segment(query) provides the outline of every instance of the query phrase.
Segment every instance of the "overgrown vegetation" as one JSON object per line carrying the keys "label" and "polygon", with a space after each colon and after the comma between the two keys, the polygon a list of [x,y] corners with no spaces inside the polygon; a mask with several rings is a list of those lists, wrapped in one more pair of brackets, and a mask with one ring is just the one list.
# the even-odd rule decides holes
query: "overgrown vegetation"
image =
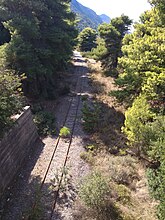
{"label": "overgrown vegetation", "polygon": [[[154,7],[140,16],[140,23],[134,24],[134,32],[130,34],[128,32],[131,22],[127,16],[121,16],[120,18],[112,19],[111,24],[108,25],[104,24],[99,27],[99,33],[104,41],[107,51],[102,50],[104,55],[95,56],[97,59],[102,61],[102,66],[106,72],[106,73],[116,77],[115,82],[116,86],[118,86],[118,90],[108,91],[111,96],[115,97],[118,102],[123,104],[127,109],[125,113],[125,121],[122,130],[123,134],[127,136],[127,145],[130,150],[140,158],[143,158],[147,164],[148,170],[148,181],[152,195],[160,202],[157,214],[159,219],[161,220],[165,219],[165,199],[164,195],[165,185],[165,146],[164,142],[165,126],[165,64],[164,62],[165,58],[164,54],[165,48],[164,36],[165,28],[165,5],[163,0],[155,0],[154,1],[150,1]],[[97,48],[87,55],[95,57],[93,52],[97,52]]]}
{"label": "overgrown vegetation", "polygon": [[[75,16],[70,9],[70,1],[58,0],[53,1],[49,0],[44,1],[38,0],[22,1],[16,0],[0,1],[0,34],[0,56],[1,60],[0,65],[0,83],[1,115],[0,124],[3,131],[11,123],[10,116],[15,113],[20,109],[20,93],[17,91],[22,89],[22,93],[26,98],[27,103],[29,103],[29,97],[31,104],[33,100],[40,99],[56,99],[60,92],[58,92],[62,84],[58,82],[61,76],[61,72],[66,69],[71,57],[73,48],[77,34],[75,27]],[[43,129],[42,134],[49,133],[49,128],[52,121],[50,114],[44,112],[40,112],[35,116],[35,120],[39,126],[39,134]],[[60,93],[64,93],[68,91],[68,87],[63,86],[64,90]],[[46,122],[45,128],[43,127]]]}
{"label": "overgrown vegetation", "polygon": [[69,128],[64,126],[64,128],[63,126],[60,130],[60,134],[59,135],[64,138],[67,137],[69,137],[71,133],[71,132]]}
{"label": "overgrown vegetation", "polygon": [[88,176],[86,178],[80,188],[79,193],[80,197],[87,206],[91,208],[96,210],[98,213],[99,215],[103,210],[103,208],[105,208],[107,202],[106,198],[108,197],[109,190],[108,181],[99,173],[95,172],[93,173],[92,173]]}
{"label": "overgrown vegetation", "polygon": [[13,121],[11,118],[12,115],[19,112],[20,109],[21,111],[22,105],[21,89],[20,87],[21,85],[20,78],[16,76],[15,77],[13,73],[3,70],[5,71],[0,71],[0,129],[0,137],[2,137],[2,136],[6,130],[10,127],[13,122]]}
{"label": "overgrown vegetation", "polygon": [[34,123],[35,123],[37,127],[38,133],[41,136],[54,135],[56,134],[55,123],[55,118],[52,113],[42,110],[43,111],[36,112],[34,115]]}
{"label": "overgrown vegetation", "polygon": [[74,14],[72,14],[69,8],[70,1],[66,1],[62,0],[58,1],[57,0],[53,1],[49,0],[45,1],[38,0],[22,1],[21,2],[17,0],[13,1],[1,1],[0,5],[1,13],[1,19],[5,27],[10,31],[11,37],[11,41],[3,46],[3,53],[0,54],[4,59],[4,65],[14,70],[19,74],[25,73],[26,78],[23,82],[23,90],[25,95],[32,98],[38,98],[41,96],[47,98],[55,96],[53,88],[56,86],[56,73],[63,68],[69,60],[72,53],[73,40],[77,33],[74,28]]}
{"label": "overgrown vegetation", "polygon": [[151,2],[157,6],[146,12],[140,17],[142,22],[135,25],[135,31],[131,34],[125,36],[123,42],[122,51],[123,55],[119,60],[119,64],[118,68],[120,73],[115,82],[121,89],[112,93],[119,101],[124,103],[128,108],[125,114],[126,119],[122,130],[127,137],[129,147],[137,156],[146,158],[148,162],[148,181],[153,196],[160,201],[160,205],[158,207],[158,218],[161,220],[165,219],[165,199],[164,195],[165,185],[165,175],[164,171],[165,167],[165,146],[164,142],[165,126],[165,73],[164,52],[165,48],[164,35],[165,28],[164,17],[165,10],[163,1],[156,0]]}
{"label": "overgrown vegetation", "polygon": [[79,34],[78,37],[78,46],[80,50],[80,51],[84,52],[89,51],[93,50],[91,49],[96,47],[96,40],[97,32],[93,29],[88,27],[88,28],[83,29]]}
{"label": "overgrown vegetation", "polygon": [[[99,104],[101,111],[98,116],[97,121],[97,128],[93,129],[92,125],[94,124],[91,119],[92,111],[89,106],[85,108],[85,115],[83,111],[84,127],[87,132],[92,133],[91,144],[95,143],[98,149],[95,154],[89,150],[79,156],[91,165],[93,169],[99,170],[103,177],[108,179],[108,186],[110,193],[106,203],[111,204],[118,214],[117,219],[157,219],[157,217],[162,220],[165,218],[164,213],[164,188],[165,184],[164,177],[164,168],[165,154],[164,150],[165,118],[164,114],[165,110],[164,102],[165,92],[163,42],[164,44],[164,28],[160,12],[155,8],[141,16],[141,23],[135,25],[135,31],[131,34],[126,34],[121,45],[118,65],[113,67],[120,75],[112,81],[109,76],[103,81],[103,75],[97,73],[93,83],[96,98]],[[105,210],[101,212],[106,215],[102,219],[113,219],[113,212],[107,214]],[[96,219],[101,219],[100,215],[90,209]],[[107,85],[109,80],[115,84],[110,88]],[[114,97],[118,101],[123,104],[121,109],[119,103],[114,103]],[[86,210],[87,219],[94,219]],[[121,114],[126,107],[125,117]],[[147,169],[148,185],[145,173]],[[141,162],[146,165],[146,168],[142,167]],[[156,218],[156,206],[158,205],[157,214]],[[114,94],[108,98],[107,94]],[[90,56],[95,49],[88,54]],[[151,196],[148,195],[150,190]],[[154,198],[159,201],[157,203]],[[89,208],[89,204],[85,203]]]}
{"label": "overgrown vegetation", "polygon": [[91,132],[93,132],[97,130],[98,128],[100,116],[100,108],[98,104],[94,102],[92,106],[87,104],[87,102],[84,102],[83,109],[82,107],[82,111],[83,117],[82,115],[83,122],[83,126],[85,130],[85,131],[93,133]]}

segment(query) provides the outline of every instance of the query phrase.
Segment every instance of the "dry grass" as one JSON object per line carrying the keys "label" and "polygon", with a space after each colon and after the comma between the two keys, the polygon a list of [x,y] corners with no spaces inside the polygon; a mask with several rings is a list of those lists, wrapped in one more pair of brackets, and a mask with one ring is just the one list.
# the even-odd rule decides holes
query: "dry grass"
{"label": "dry grass", "polygon": [[88,64],[91,74],[91,78],[93,87],[96,97],[97,100],[101,100],[104,104],[105,103],[109,105],[109,107],[115,106],[116,110],[121,112],[123,113],[125,112],[125,108],[121,105],[115,102],[115,98],[111,96],[107,95],[112,91],[116,91],[118,89],[114,83],[114,78],[110,77],[110,76],[108,77],[104,76],[103,72],[102,71],[100,62],[96,63],[93,63],[93,64],[89,62]]}
{"label": "dry grass", "polygon": [[95,164],[96,164],[95,168],[101,171],[101,173],[110,179],[110,187],[112,191],[111,198],[116,204],[119,208],[125,217],[124,220],[128,215],[133,217],[129,219],[144,220],[156,220],[157,218],[155,212],[156,211],[155,207],[157,203],[149,197],[148,186],[144,168],[139,162],[136,158],[132,158],[130,155],[124,156],[117,156],[109,155],[105,152],[98,155]]}

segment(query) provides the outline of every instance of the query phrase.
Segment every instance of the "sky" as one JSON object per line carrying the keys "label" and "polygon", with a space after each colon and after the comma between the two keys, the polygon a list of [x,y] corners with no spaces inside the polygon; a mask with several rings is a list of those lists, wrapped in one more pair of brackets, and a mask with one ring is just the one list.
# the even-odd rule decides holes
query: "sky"
{"label": "sky", "polygon": [[120,16],[122,14],[129,16],[129,18],[134,19],[132,20],[137,21],[139,20],[139,16],[145,11],[150,9],[151,7],[147,0],[76,0],[85,6],[86,6],[90,8],[96,12],[98,14],[105,14],[112,18]]}

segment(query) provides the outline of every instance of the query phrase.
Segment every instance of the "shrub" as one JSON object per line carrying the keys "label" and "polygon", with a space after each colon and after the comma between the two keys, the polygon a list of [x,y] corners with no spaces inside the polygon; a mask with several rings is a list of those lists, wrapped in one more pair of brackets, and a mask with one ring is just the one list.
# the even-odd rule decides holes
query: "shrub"
{"label": "shrub", "polygon": [[55,134],[55,117],[49,112],[42,110],[43,111],[36,112],[36,114],[34,116],[34,123],[36,124],[39,135],[43,136]]}
{"label": "shrub", "polygon": [[[136,99],[135,100],[131,108],[128,109],[125,114],[126,119],[125,120],[125,125],[122,129],[125,134],[126,134],[129,141],[130,148],[131,147],[136,148],[138,154],[142,153],[140,152],[147,153],[145,152],[149,149],[148,148],[150,137],[146,134],[149,133],[145,130],[147,129],[146,124],[153,120],[153,119],[155,116],[155,114],[151,112],[150,107],[146,99],[146,97],[141,95]],[[142,148],[143,145],[143,150]]]}
{"label": "shrub", "polygon": [[100,109],[99,105],[95,103],[91,108],[86,102],[85,102],[83,106],[82,112],[83,114],[83,126],[85,131],[89,132],[93,132],[97,130],[99,121],[100,113]]}
{"label": "shrub", "polygon": [[67,137],[71,134],[70,129],[64,126],[64,127],[60,129],[60,135],[59,133],[60,136],[65,138],[66,137]]}
{"label": "shrub", "polygon": [[86,148],[85,149],[88,151],[93,151],[97,148],[96,147],[95,145],[88,145],[84,147]]}
{"label": "shrub", "polygon": [[111,179],[118,184],[126,185],[131,185],[135,179],[139,179],[139,176],[137,172],[136,171],[135,160],[132,158],[128,156],[123,157],[115,156],[116,157],[112,157],[109,161],[107,165],[108,165],[108,172],[110,176]]}
{"label": "shrub", "polygon": [[80,154],[80,158],[83,159],[83,160],[91,165],[95,164],[94,163],[93,153],[90,151],[88,152],[83,152]]}
{"label": "shrub", "polygon": [[156,120],[148,125],[150,129],[149,130],[152,135],[152,137],[148,154],[153,161],[158,166],[148,169],[147,173],[148,177],[148,181],[151,193],[156,199],[160,201],[160,203],[158,207],[158,216],[160,220],[164,220],[165,218],[165,191],[165,135],[164,137],[165,129],[165,116],[159,116],[155,119]]}
{"label": "shrub", "polygon": [[118,200],[124,204],[126,204],[130,203],[131,197],[131,193],[129,189],[125,186],[121,184],[117,185],[115,187],[116,193],[117,191]]}
{"label": "shrub", "polygon": [[22,107],[22,100],[20,90],[21,83],[19,78],[13,74],[7,71],[3,72],[0,72],[0,129],[1,127],[0,134],[0,138],[6,130],[12,123],[11,116],[19,111]]}
{"label": "shrub", "polygon": [[99,210],[105,205],[106,201],[106,196],[108,195],[109,191],[109,187],[107,181],[101,174],[97,172],[94,172],[87,176],[81,185],[79,193],[80,197],[82,200],[87,206],[96,210],[98,209]]}

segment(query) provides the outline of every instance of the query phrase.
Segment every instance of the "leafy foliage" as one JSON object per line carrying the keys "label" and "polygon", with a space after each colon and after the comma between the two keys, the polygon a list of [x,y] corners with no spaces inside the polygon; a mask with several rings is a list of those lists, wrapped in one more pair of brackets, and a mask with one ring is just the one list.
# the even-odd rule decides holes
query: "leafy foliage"
{"label": "leafy foliage", "polygon": [[136,147],[140,153],[142,150],[144,151],[147,149],[141,149],[142,146],[148,147],[146,146],[148,143],[148,138],[145,136],[147,132],[146,131],[146,123],[152,121],[155,115],[151,112],[149,107],[150,107],[146,100],[145,96],[139,96],[134,102],[131,108],[128,109],[125,114],[126,119],[125,120],[125,125],[123,128],[123,132],[126,134],[129,141],[129,145]]}
{"label": "leafy foliage", "polygon": [[60,130],[60,136],[63,137],[68,137],[71,133],[70,129],[64,126],[64,128],[63,126]]}
{"label": "leafy foliage", "polygon": [[[142,24],[136,24],[134,34],[126,35],[123,41],[124,44],[122,48],[123,56],[119,60],[119,68],[124,69],[123,73],[120,74],[118,79],[116,80],[116,84],[122,88],[123,88],[120,94],[124,100],[132,100],[142,92],[142,88],[149,84],[155,80],[158,80],[157,82],[155,81],[155,85],[160,83],[160,79],[156,78],[161,74],[161,79],[164,74],[164,32],[164,28],[160,26],[159,21],[158,13],[153,10],[153,11],[146,12],[142,17],[141,15]],[[163,85],[161,85],[162,90],[161,95],[163,92]]]}
{"label": "leafy foliage", "polygon": [[4,48],[4,53],[5,65],[14,70],[18,71],[20,74],[25,73],[27,78],[23,82],[23,91],[26,96],[34,98],[38,98],[41,96],[46,98],[51,97],[55,97],[54,91],[54,87],[56,87],[56,79],[57,75],[56,72],[66,65],[72,53],[73,40],[76,36],[76,32],[74,28],[74,15],[70,12],[69,1],[59,0],[48,0],[44,1],[38,0],[21,1],[15,0],[16,1],[9,0],[0,2],[0,11],[1,15],[0,18],[3,22],[4,26],[10,31],[11,37],[11,41]]}
{"label": "leafy foliage", "polygon": [[103,38],[105,42],[105,46],[107,50],[106,54],[103,55],[101,59],[102,63],[104,68],[109,69],[107,70],[112,71],[117,67],[118,61],[118,57],[122,56],[121,55],[121,52],[122,40],[125,34],[127,33],[132,22],[128,17],[128,16],[123,15],[120,17],[118,17],[111,20],[110,24],[103,24],[99,26],[98,30],[101,38]]}
{"label": "leafy foliage", "polygon": [[109,191],[109,187],[107,181],[102,176],[100,173],[95,172],[86,177],[86,178],[80,188],[79,195],[83,202],[89,207],[98,210],[96,209],[100,210],[104,205],[106,201],[106,197]]}
{"label": "leafy foliage", "polygon": [[165,162],[165,135],[164,137],[165,131],[165,116],[159,116],[153,123],[149,125],[152,135],[153,135],[150,144],[150,149],[148,152],[149,155],[152,159],[153,160],[158,162],[159,166],[156,170],[154,169],[148,169],[148,174],[149,184],[151,191],[152,195],[157,199],[161,201],[158,207],[158,215],[159,219],[163,220],[165,217],[165,202],[164,204],[165,198],[165,193],[164,195],[165,189]]}
{"label": "leafy foliage", "polygon": [[125,123],[122,131],[127,135],[129,147],[133,148],[139,156],[144,153],[150,163],[148,171],[148,180],[151,191],[154,197],[160,201],[160,205],[158,207],[158,217],[162,220],[165,218],[165,205],[164,201],[165,199],[164,195],[165,187],[165,141],[164,137],[165,131],[165,76],[164,47],[165,43],[164,32],[165,31],[163,19],[164,15],[164,3],[160,0],[151,1],[157,6],[146,12],[141,17],[141,23],[135,25],[135,31],[131,34],[124,36],[122,51],[123,55],[119,60],[120,76],[116,79],[116,83],[120,88],[120,90],[112,94],[119,100],[125,102],[130,106],[125,114]]}
{"label": "leafy foliage", "polygon": [[7,71],[4,71],[0,72],[0,128],[1,128],[0,132],[0,136],[2,136],[2,135],[11,124],[12,122],[11,116],[19,111],[22,107],[22,101],[20,87],[21,83],[20,82],[20,78],[17,77],[12,73],[6,70]]}
{"label": "leafy foliage", "polygon": [[98,37],[96,41],[97,46],[93,48],[92,49],[90,52],[86,52],[84,55],[84,53],[82,54],[86,57],[92,58],[98,61],[103,57],[101,56],[104,56],[107,52],[107,50],[105,46],[105,42],[102,38]]}
{"label": "leafy foliage", "polygon": [[89,28],[85,28],[82,32],[81,31],[78,37],[79,50],[80,49],[82,51],[91,51],[92,49],[92,48],[96,47],[96,38],[97,34],[95,30],[91,28],[87,27]]}
{"label": "leafy foliage", "polygon": [[98,106],[95,102],[93,105],[94,106],[90,106],[85,102],[83,106],[82,112],[83,114],[83,126],[85,130],[85,131],[89,132],[93,132],[97,130],[100,116],[100,109],[99,104]]}
{"label": "leafy foliage", "polygon": [[55,134],[56,130],[55,129],[55,119],[53,115],[49,112],[45,111],[41,110],[43,111],[36,112],[34,116],[34,121],[37,127],[38,133],[39,135],[44,136],[51,135]]}

